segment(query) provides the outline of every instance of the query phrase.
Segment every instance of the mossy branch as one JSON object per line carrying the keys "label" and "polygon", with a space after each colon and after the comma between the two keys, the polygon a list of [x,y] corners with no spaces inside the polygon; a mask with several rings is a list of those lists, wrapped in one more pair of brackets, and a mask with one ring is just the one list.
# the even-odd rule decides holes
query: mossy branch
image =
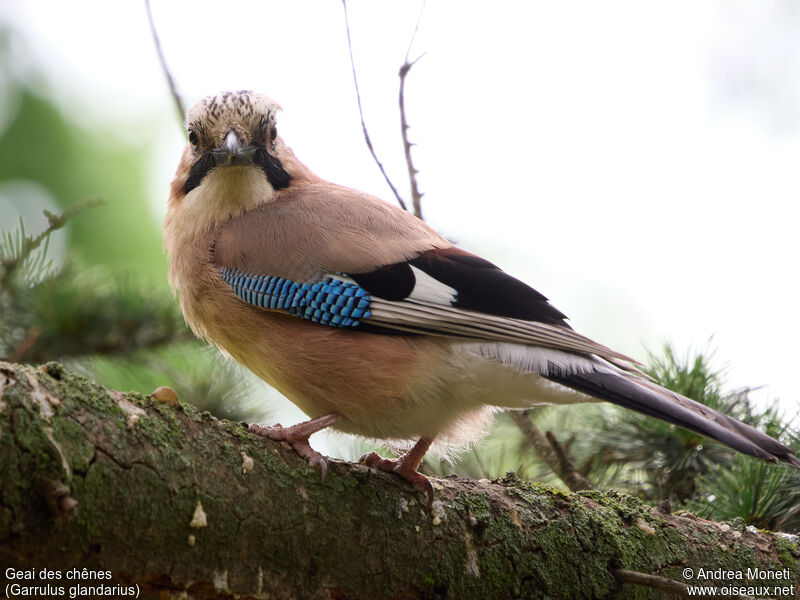
{"label": "mossy branch", "polygon": [[148,595],[214,598],[247,597],[294,598],[644,598],[651,591],[620,582],[616,574],[620,569],[683,582],[683,568],[790,570],[785,585],[800,585],[800,546],[797,541],[762,532],[667,514],[618,493],[584,492],[568,495],[540,484],[524,482],[511,475],[495,482],[435,478],[437,499],[431,512],[424,510],[425,500],[398,477],[333,460],[326,483],[287,447],[250,436],[243,425],[218,420],[161,394],[152,397],[109,391],[52,363],[38,369],[0,362],[0,565],[22,569],[87,567],[111,571],[117,583],[136,584]]}

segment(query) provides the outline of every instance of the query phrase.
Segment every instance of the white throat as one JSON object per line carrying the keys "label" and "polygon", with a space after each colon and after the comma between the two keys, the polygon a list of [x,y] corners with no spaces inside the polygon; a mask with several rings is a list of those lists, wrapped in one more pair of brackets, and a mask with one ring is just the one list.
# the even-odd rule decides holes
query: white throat
{"label": "white throat", "polygon": [[216,168],[207,173],[200,185],[186,195],[182,201],[183,213],[180,226],[188,228],[184,233],[190,235],[206,230],[250,210],[271,199],[276,192],[259,166],[248,165]]}

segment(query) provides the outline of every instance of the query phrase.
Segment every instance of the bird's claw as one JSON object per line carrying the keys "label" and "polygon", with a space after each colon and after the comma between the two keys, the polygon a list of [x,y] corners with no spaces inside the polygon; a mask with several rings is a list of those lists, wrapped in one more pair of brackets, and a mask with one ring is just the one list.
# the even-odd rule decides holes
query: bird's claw
{"label": "bird's claw", "polygon": [[309,443],[309,436],[301,431],[295,428],[296,426],[285,428],[279,424],[272,426],[263,426],[256,424],[251,424],[248,428],[249,432],[262,436],[275,441],[280,441],[288,443],[300,456],[306,460],[310,467],[320,471],[323,484],[327,478],[328,470],[328,464],[325,458],[311,447]]}
{"label": "bird's claw", "polygon": [[420,492],[427,495],[427,501],[426,510],[431,511],[434,498],[434,489],[430,480],[426,477],[418,473],[421,479],[413,482],[413,486]]}
{"label": "bird's claw", "polygon": [[317,455],[307,460],[310,467],[320,471],[321,473],[321,480],[323,483],[326,481],[328,470],[328,465],[327,461],[321,454],[317,453]]}
{"label": "bird's claw", "polygon": [[398,475],[410,483],[418,491],[427,496],[427,502],[426,509],[431,510],[434,498],[434,488],[429,478],[413,469],[404,461],[402,457],[398,459],[385,459],[373,451],[363,455],[358,462],[368,467],[386,471]]}
{"label": "bird's claw", "polygon": [[388,459],[384,459],[379,455],[373,451],[360,456],[358,463],[366,466],[372,468],[382,468],[378,465],[383,461]]}

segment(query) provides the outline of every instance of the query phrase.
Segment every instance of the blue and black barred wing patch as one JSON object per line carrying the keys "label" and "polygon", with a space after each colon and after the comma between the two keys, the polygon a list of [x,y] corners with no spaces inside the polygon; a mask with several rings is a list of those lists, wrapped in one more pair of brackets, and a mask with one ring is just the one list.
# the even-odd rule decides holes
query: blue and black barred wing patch
{"label": "blue and black barred wing patch", "polygon": [[307,283],[300,283],[280,277],[248,274],[222,267],[220,273],[224,281],[230,285],[235,294],[247,303],[264,309],[284,310],[290,314],[321,324],[336,327],[357,327],[361,320],[371,316],[370,307],[371,299],[366,290],[355,282],[332,277],[327,277],[319,282]]}

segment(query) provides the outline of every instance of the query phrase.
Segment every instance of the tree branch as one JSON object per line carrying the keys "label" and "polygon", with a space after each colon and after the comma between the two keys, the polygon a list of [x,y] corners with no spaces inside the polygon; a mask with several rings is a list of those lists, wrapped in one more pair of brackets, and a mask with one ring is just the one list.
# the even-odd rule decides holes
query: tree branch
{"label": "tree branch", "polygon": [[651,573],[680,583],[686,565],[705,569],[790,571],[780,584],[800,586],[800,546],[797,541],[749,528],[742,531],[699,519],[661,513],[631,497],[591,491],[568,495],[538,483],[520,481],[512,474],[494,482],[433,478],[437,498],[431,512],[424,510],[425,498],[396,476],[333,460],[325,483],[287,446],[254,437],[242,425],[220,421],[162,393],[146,396],[111,391],[68,372],[55,362],[38,369],[0,362],[0,563],[7,578],[9,569],[94,569],[110,571],[113,584],[140,586],[142,597],[227,599],[233,597],[308,598],[481,598],[510,597],[569,599],[640,598],[641,591],[625,583],[626,572]]}
{"label": "tree branch", "polygon": [[398,100],[401,120],[401,132],[403,141],[405,158],[407,166],[412,199],[413,211],[418,218],[422,219],[421,200],[424,194],[419,191],[418,182],[416,177],[419,172],[414,166],[411,152],[411,148],[414,144],[409,141],[408,134],[409,125],[406,117],[405,100],[404,96],[406,77],[413,66],[421,59],[424,54],[409,63],[409,56],[421,21],[425,6],[423,2],[405,57],[404,62],[401,66],[398,73],[400,81]]}

